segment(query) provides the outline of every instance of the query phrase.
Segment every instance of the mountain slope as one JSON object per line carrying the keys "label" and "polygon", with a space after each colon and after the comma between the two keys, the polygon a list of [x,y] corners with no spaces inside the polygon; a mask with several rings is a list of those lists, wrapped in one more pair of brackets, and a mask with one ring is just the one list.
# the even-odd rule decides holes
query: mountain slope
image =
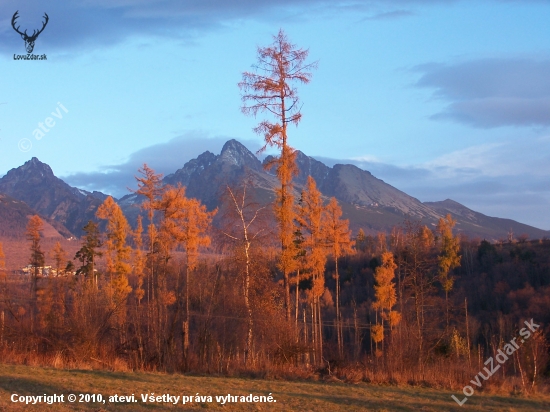
{"label": "mountain slope", "polygon": [[10,196],[25,203],[40,214],[61,223],[74,234],[80,235],[83,227],[87,221],[94,218],[95,211],[105,196],[98,192],[91,193],[72,187],[54,175],[52,169],[46,164],[34,157],[23,165],[10,171],[0,179],[0,192]]}
{"label": "mountain slope", "polygon": [[[395,213],[405,215],[419,219],[428,218],[438,218],[439,214],[429,207],[425,205],[417,199],[412,197],[377,178],[370,173],[350,164],[337,164],[331,168],[297,150],[297,158],[298,174],[295,179],[295,184],[300,188],[306,184],[307,178],[310,174],[314,178],[320,191],[326,196],[330,197],[335,196],[339,201],[365,208],[377,209],[382,208]],[[272,160],[273,156],[269,156],[264,160],[264,164]]]}
{"label": "mountain slope", "polygon": [[532,239],[539,239],[550,236],[550,232],[546,231],[508,219],[487,216],[481,213],[472,210],[457,202],[447,198],[446,200],[437,202],[425,202],[424,204],[443,214],[450,213],[457,222],[456,229],[473,236],[495,240],[502,239],[506,239],[509,231],[516,235],[526,234]]}
{"label": "mountain slope", "polygon": [[[25,239],[26,228],[29,217],[38,213],[32,209],[25,203],[0,193],[0,237],[4,238]],[[50,219],[41,216],[44,222],[44,226],[43,237],[61,238],[63,237],[67,238],[72,236],[70,232],[60,223]]]}

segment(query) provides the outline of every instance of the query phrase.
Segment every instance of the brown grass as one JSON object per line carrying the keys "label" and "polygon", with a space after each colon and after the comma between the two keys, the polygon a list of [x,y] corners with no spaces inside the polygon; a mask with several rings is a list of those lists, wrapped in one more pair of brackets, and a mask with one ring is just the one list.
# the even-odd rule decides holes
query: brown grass
{"label": "brown grass", "polygon": [[[137,373],[84,370],[67,370],[15,365],[0,365],[0,411],[40,411],[44,410],[67,411],[71,410],[94,411],[114,411],[211,410],[252,411],[260,410],[289,411],[496,411],[547,411],[550,407],[550,396],[541,394],[528,397],[507,395],[474,394],[461,408],[451,399],[453,393],[460,399],[459,391],[453,392],[421,387],[380,385],[362,383],[348,384],[337,381],[327,382],[268,380],[174,375],[155,373]],[[196,402],[185,404],[171,405],[167,403],[142,403],[140,395],[153,392],[157,395],[168,394],[177,396],[198,394],[213,397],[213,402]],[[129,403],[68,403],[66,397],[70,394],[101,394],[105,397],[116,395],[135,395],[137,402]],[[65,402],[50,406],[44,404],[29,406],[9,401],[12,394],[26,395],[65,394]],[[216,402],[215,395],[267,395],[271,393],[277,402],[256,404],[238,403],[221,405]]]}

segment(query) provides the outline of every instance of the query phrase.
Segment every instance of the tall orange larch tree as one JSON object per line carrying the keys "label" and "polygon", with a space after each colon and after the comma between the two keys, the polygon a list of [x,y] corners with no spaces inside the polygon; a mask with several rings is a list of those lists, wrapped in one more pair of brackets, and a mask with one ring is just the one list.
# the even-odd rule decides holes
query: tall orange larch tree
{"label": "tall orange larch tree", "polygon": [[179,185],[176,187],[166,186],[159,204],[163,212],[165,217],[163,221],[162,231],[170,235],[177,244],[181,244],[184,248],[186,253],[185,310],[185,320],[183,325],[184,339],[183,345],[184,351],[184,368],[188,368],[189,329],[190,313],[190,276],[197,266],[200,247],[204,247],[209,245],[211,240],[207,233],[213,217],[218,211],[208,212],[205,205],[202,205],[199,200],[185,197],[185,188]]}
{"label": "tall orange larch tree", "polygon": [[155,246],[157,242],[158,231],[155,222],[155,212],[158,208],[158,203],[163,191],[162,174],[154,173],[156,172],[145,163],[138,171],[139,175],[135,177],[139,188],[133,192],[139,195],[143,196],[147,199],[141,204],[141,208],[147,212],[148,222],[147,232],[148,236],[148,242],[147,265],[150,283],[148,289],[152,295],[151,297],[154,301],[158,286],[156,278],[155,253]]}
{"label": "tall orange larch tree", "polygon": [[446,326],[449,327],[449,310],[448,293],[452,290],[454,283],[454,278],[451,274],[452,270],[460,266],[461,256],[459,255],[460,245],[459,238],[453,235],[452,230],[456,224],[456,220],[452,219],[451,215],[447,214],[445,218],[440,218],[438,223],[437,230],[441,237],[440,253],[438,257],[439,280],[445,293],[446,319]]}
{"label": "tall orange larch tree", "polygon": [[315,181],[310,175],[307,181],[306,188],[302,192],[299,204],[300,205],[297,218],[300,224],[304,229],[304,237],[303,246],[306,251],[305,259],[307,271],[312,278],[312,288],[309,294],[309,298],[312,310],[312,325],[313,329],[312,334],[314,340],[313,344],[314,352],[314,362],[320,362],[323,355],[323,336],[321,310],[320,300],[325,292],[325,280],[324,275],[327,258],[327,247],[323,224],[324,205],[320,191],[317,189]]}
{"label": "tall orange larch tree", "polygon": [[273,146],[280,150],[280,155],[266,166],[276,168],[276,173],[281,185],[276,191],[276,202],[275,211],[279,226],[279,238],[281,245],[281,252],[278,265],[283,274],[284,279],[286,316],[289,321],[291,308],[290,295],[290,275],[295,269],[295,252],[293,246],[294,220],[294,201],[292,180],[298,171],[295,163],[296,151],[288,143],[288,125],[292,124],[297,125],[301,119],[300,102],[295,84],[308,84],[312,76],[311,71],[317,66],[317,62],[305,64],[310,51],[298,48],[289,41],[284,31],[280,30],[274,38],[272,45],[258,48],[258,63],[254,66],[255,72],[244,72],[239,86],[242,91],[243,114],[256,116],[260,113],[266,113],[274,118],[274,121],[265,119],[254,129],[256,133],[263,135],[265,144],[260,151],[264,150],[269,146]]}
{"label": "tall orange larch tree", "polygon": [[126,301],[128,296],[132,289],[128,281],[128,276],[131,270],[130,261],[131,253],[131,249],[127,244],[127,237],[130,231],[130,227],[121,209],[110,195],[97,210],[96,215],[99,218],[107,221],[106,235],[106,239],[104,243],[106,260],[106,270],[110,277],[110,291],[113,308],[117,313],[119,322],[123,322]]}
{"label": "tall orange larch tree", "polygon": [[58,241],[55,245],[52,251],[52,256],[54,260],[55,264],[56,276],[62,276],[68,260],[67,254],[61,245],[62,244]]}
{"label": "tall orange larch tree", "polygon": [[381,323],[376,326],[373,330],[374,331],[373,338],[377,343],[384,339],[384,321],[387,321],[391,329],[399,323],[401,316],[398,311],[392,310],[397,301],[396,286],[394,280],[396,266],[392,252],[383,252],[381,256],[381,265],[376,268],[374,277],[376,283],[374,287],[375,293],[375,300],[372,307],[380,313]]}
{"label": "tall orange larch tree", "polygon": [[354,250],[355,241],[351,239],[351,231],[349,228],[349,220],[341,219],[342,211],[335,197],[332,197],[325,209],[324,218],[324,231],[328,246],[335,262],[335,272],[334,276],[336,285],[335,289],[336,301],[336,327],[339,356],[343,357],[343,340],[342,323],[340,307],[340,279],[338,263],[342,256],[353,254]]}

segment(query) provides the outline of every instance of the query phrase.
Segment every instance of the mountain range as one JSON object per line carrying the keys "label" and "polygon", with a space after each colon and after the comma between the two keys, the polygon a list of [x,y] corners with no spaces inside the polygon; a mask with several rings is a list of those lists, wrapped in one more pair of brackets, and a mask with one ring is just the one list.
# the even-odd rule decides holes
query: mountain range
{"label": "mountain range", "polygon": [[[316,181],[318,188],[325,197],[336,197],[342,207],[344,214],[354,232],[363,227],[366,233],[387,232],[407,219],[420,221],[434,228],[439,218],[449,213],[457,220],[456,230],[469,236],[495,240],[506,238],[509,232],[528,235],[532,239],[548,237],[550,232],[511,220],[487,216],[449,199],[437,202],[422,202],[375,177],[369,172],[349,164],[340,164],[330,167],[299,151],[297,155],[298,173],[294,181],[297,198],[310,174]],[[96,191],[92,192],[72,187],[56,176],[48,165],[34,157],[21,166],[10,170],[0,181],[0,236],[22,237],[28,216],[36,213],[45,218],[51,234],[65,237],[81,235],[83,227],[89,219],[94,219],[96,209],[108,195]],[[219,156],[207,151],[186,163],[179,169],[163,178],[163,184],[180,184],[187,187],[187,196],[199,199],[210,209],[220,206],[220,197],[227,184],[234,185],[246,178],[253,185],[256,199],[266,204],[274,198],[274,190],[279,184],[274,172],[264,167],[273,159],[269,155],[262,162],[244,146],[236,140],[229,140],[223,147]],[[143,199],[135,193],[131,193],[117,200],[130,222],[135,222]]]}

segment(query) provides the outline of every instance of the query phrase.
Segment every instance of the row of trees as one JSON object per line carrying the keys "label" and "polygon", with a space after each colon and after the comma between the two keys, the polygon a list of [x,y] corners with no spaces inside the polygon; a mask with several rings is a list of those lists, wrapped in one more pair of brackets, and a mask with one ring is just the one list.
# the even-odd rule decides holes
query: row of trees
{"label": "row of trees", "polygon": [[[323,203],[311,179],[298,202],[293,247],[296,266],[290,276],[292,320],[286,318],[284,279],[278,268],[277,248],[270,240],[269,208],[250,201],[250,185],[227,189],[222,210],[224,224],[217,230],[192,217],[193,213],[208,220],[214,217],[195,200],[182,197],[183,188],[162,187],[152,204],[153,220],[145,237],[140,222],[132,231],[115,202],[108,198],[96,214],[106,217],[103,224],[88,222],[79,252],[68,266],[63,249],[58,243],[49,256],[58,276],[43,276],[41,270],[31,272],[28,280],[2,278],[2,341],[5,348],[22,352],[49,354],[62,353],[68,359],[106,364],[120,358],[134,369],[195,370],[226,372],[234,368],[263,369],[282,364],[302,368],[329,366],[340,367],[358,362],[385,373],[409,373],[419,379],[428,375],[435,362],[443,361],[456,368],[461,360],[473,369],[515,333],[526,315],[545,322],[550,303],[543,300],[550,284],[549,265],[543,266],[549,245],[524,243],[496,246],[447,234],[453,223],[450,217],[441,220],[435,232],[416,222],[406,222],[389,235],[365,236],[362,230],[351,240],[344,220],[339,220],[344,235],[337,243],[332,236],[332,215],[339,215],[336,202]],[[547,357],[544,334],[536,334],[512,366],[516,372],[533,377],[544,368]],[[31,264],[43,264],[39,217],[30,219],[28,229]],[[460,266],[448,270],[448,257],[457,254]],[[541,291],[522,286],[521,273]],[[214,242],[200,255],[194,245],[206,246],[210,237]],[[502,277],[510,270],[519,272],[520,279]],[[180,199],[182,208],[176,213],[175,199]],[[63,272],[74,263],[76,272]],[[447,286],[449,278],[454,280],[452,289]],[[482,294],[488,287],[495,292]],[[334,251],[340,243],[340,254]]]}

